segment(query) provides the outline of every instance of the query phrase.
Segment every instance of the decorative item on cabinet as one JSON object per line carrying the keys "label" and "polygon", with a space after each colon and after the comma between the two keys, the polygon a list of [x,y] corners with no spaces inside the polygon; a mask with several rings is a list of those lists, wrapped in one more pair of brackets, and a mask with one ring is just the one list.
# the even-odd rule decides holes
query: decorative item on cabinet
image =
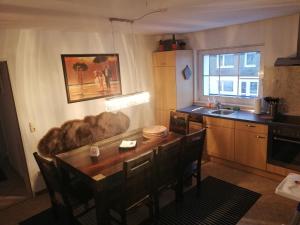
{"label": "decorative item on cabinet", "polygon": [[184,41],[180,41],[179,44],[179,49],[181,50],[185,50],[186,46],[186,43]]}
{"label": "decorative item on cabinet", "polygon": [[160,40],[159,43],[159,51],[164,51],[164,45],[162,40]]}
{"label": "decorative item on cabinet", "polygon": [[174,35],[174,38],[165,40],[159,40],[158,44],[158,48],[157,51],[162,52],[160,51],[164,51],[181,50],[186,50],[186,42],[183,40],[176,40]]}
{"label": "decorative item on cabinet", "polygon": [[183,75],[185,80],[187,80],[191,77],[192,73],[192,71],[188,65],[187,64],[183,71]]}
{"label": "decorative item on cabinet", "polygon": [[172,50],[177,50],[177,43],[175,38],[175,34],[173,34],[172,37]]}

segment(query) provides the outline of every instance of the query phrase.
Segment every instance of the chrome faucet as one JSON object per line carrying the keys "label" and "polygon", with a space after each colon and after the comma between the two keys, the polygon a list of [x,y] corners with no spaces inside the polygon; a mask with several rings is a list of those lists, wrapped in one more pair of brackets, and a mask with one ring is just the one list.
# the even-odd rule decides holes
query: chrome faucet
{"label": "chrome faucet", "polygon": [[220,102],[216,102],[216,107],[219,111],[222,107],[222,104]]}

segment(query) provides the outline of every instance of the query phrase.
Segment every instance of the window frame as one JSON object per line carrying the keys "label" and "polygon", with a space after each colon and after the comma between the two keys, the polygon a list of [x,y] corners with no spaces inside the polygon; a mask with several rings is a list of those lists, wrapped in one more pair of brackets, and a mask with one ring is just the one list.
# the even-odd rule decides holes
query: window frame
{"label": "window frame", "polygon": [[194,85],[194,102],[200,104],[206,104],[209,97],[214,97],[223,103],[228,104],[244,105],[246,107],[253,106],[254,104],[255,97],[243,96],[232,96],[212,95],[210,96],[204,95],[203,84],[204,80],[203,69],[203,59],[204,55],[232,54],[244,52],[260,52],[260,66],[259,75],[258,94],[257,98],[263,96],[263,87],[262,83],[264,75],[264,45],[252,45],[254,46],[236,47],[225,48],[205,49],[200,49],[195,52],[196,57],[195,64],[196,62],[195,69],[196,73]]}

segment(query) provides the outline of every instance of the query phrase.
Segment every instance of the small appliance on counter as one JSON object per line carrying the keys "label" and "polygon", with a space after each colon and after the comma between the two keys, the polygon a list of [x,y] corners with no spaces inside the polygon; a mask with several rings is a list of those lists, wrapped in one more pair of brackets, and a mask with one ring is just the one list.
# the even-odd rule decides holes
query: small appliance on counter
{"label": "small appliance on counter", "polygon": [[277,97],[273,97],[267,96],[269,97],[264,97],[264,100],[267,104],[266,113],[272,116],[273,117],[274,117],[278,114],[278,110],[279,100],[281,100]]}
{"label": "small appliance on counter", "polygon": [[261,98],[257,98],[255,99],[255,103],[254,110],[255,114],[261,114]]}

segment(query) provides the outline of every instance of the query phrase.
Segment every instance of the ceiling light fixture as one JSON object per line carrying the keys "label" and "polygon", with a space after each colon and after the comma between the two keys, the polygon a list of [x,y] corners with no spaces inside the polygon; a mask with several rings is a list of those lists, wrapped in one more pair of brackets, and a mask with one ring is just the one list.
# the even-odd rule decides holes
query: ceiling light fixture
{"label": "ceiling light fixture", "polygon": [[105,110],[109,112],[114,111],[118,111],[118,110],[134,106],[149,102],[150,100],[150,96],[149,92],[136,92],[138,93],[134,93],[120,96],[117,97],[107,98],[105,102]]}
{"label": "ceiling light fixture", "polygon": [[[142,91],[144,92],[137,92],[119,96],[107,98],[105,100],[105,110],[110,112],[112,111],[116,111],[133,106],[139,105],[150,101],[150,96],[149,92]],[[133,25],[134,21],[134,20],[125,19],[119,18],[108,18],[111,23],[112,30],[113,46],[115,52],[116,52],[115,45],[115,38],[114,31],[113,22],[121,22],[130,23],[131,25],[132,39],[132,43],[134,47],[134,35],[132,23]],[[132,55],[134,55],[133,60],[134,60],[133,64],[135,67],[136,63],[135,54]],[[137,73],[136,68],[134,68],[135,78]]]}

